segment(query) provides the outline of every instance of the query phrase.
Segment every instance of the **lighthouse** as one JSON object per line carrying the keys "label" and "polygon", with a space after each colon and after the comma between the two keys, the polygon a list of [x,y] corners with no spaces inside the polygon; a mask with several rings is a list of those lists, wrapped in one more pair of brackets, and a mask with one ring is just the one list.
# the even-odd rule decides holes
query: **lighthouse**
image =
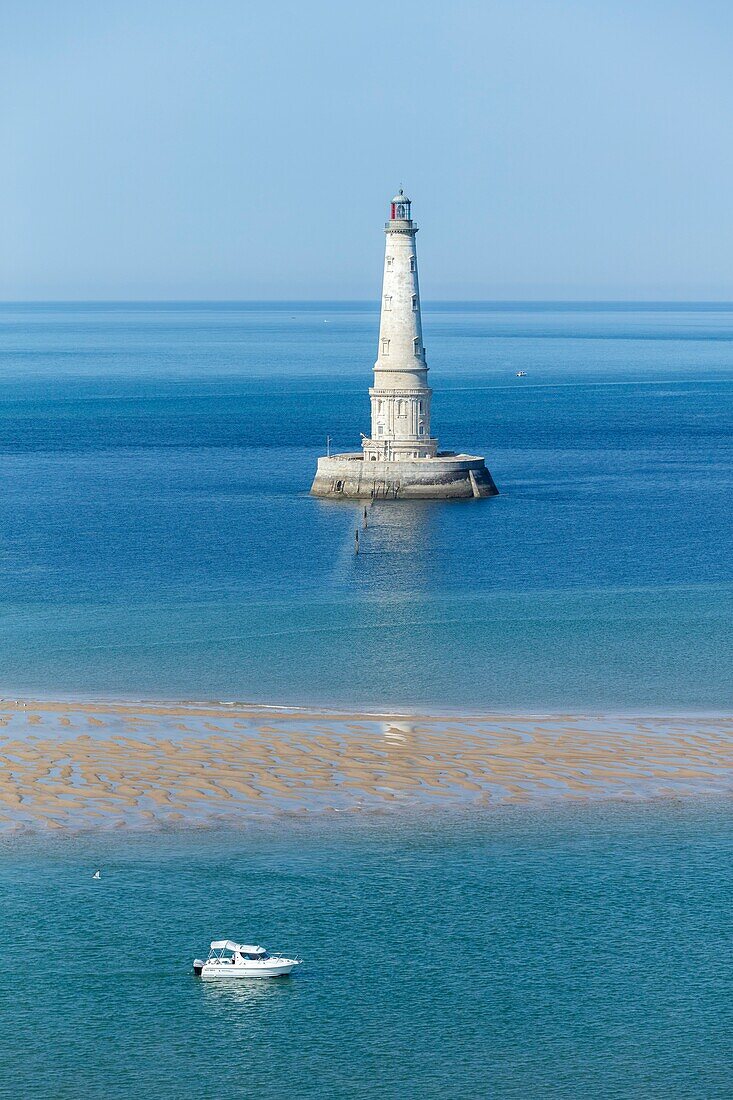
{"label": "lighthouse", "polygon": [[431,391],[427,381],[428,370],[422,332],[416,245],[417,226],[411,218],[411,202],[401,189],[391,202],[389,219],[385,228],[386,242],[384,264],[378,355],[374,368],[374,386],[370,389],[371,409],[371,437],[363,441],[364,460],[369,461],[390,461],[434,457],[437,451],[437,440],[430,437],[430,409]]}
{"label": "lighthouse", "polygon": [[377,357],[374,367],[373,385],[369,391],[371,410],[371,435],[362,435],[362,451],[320,457],[311,491],[316,496],[364,499],[448,499],[489,497],[498,492],[482,457],[448,451],[438,452],[438,440],[431,435],[431,389],[427,381],[428,369],[422,330],[416,239],[418,228],[412,218],[410,199],[400,190],[391,201],[385,229],[385,250]]}

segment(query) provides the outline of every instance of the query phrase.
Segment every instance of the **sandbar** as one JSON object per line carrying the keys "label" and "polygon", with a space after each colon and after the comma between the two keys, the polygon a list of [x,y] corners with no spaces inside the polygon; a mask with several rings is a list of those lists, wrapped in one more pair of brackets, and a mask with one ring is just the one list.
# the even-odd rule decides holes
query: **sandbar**
{"label": "sandbar", "polygon": [[643,799],[730,795],[733,790],[733,715],[467,715],[358,713],[238,704],[0,699],[0,832],[50,828],[74,830],[216,824],[285,813],[306,814],[337,810],[468,807],[484,813],[496,806],[607,799]]}

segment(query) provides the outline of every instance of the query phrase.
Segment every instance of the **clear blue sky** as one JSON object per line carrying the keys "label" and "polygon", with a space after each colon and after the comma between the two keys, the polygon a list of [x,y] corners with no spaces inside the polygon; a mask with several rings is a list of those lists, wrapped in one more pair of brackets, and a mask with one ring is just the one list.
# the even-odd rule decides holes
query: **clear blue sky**
{"label": "clear blue sky", "polygon": [[0,12],[0,135],[3,167],[0,176],[0,299],[213,298],[377,298],[388,198],[401,183],[413,198],[425,298],[733,299],[733,5],[722,0],[482,0],[478,2],[273,0],[4,0]]}

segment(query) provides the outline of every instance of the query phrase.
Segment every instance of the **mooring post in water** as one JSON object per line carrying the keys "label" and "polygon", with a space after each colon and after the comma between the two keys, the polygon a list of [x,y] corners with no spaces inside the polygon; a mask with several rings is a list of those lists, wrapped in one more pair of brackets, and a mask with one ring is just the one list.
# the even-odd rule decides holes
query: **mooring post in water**
{"label": "mooring post in water", "polygon": [[367,507],[365,506],[363,510],[363,527],[366,528],[368,527],[367,511]]}
{"label": "mooring post in water", "polygon": [[355,531],[355,554],[359,554],[359,532],[357,528]]}

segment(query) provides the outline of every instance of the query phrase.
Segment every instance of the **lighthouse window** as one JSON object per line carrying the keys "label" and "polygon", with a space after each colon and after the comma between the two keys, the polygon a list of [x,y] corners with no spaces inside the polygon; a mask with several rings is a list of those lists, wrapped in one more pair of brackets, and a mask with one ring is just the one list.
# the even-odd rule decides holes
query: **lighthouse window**
{"label": "lighthouse window", "polygon": [[387,257],[386,264],[388,270],[391,270],[393,267],[394,258],[392,257]]}
{"label": "lighthouse window", "polygon": [[390,342],[389,339],[382,339],[382,355],[389,355],[389,346]]}
{"label": "lighthouse window", "polygon": [[415,311],[417,310],[417,298],[414,294],[412,297],[412,310]]}
{"label": "lighthouse window", "polygon": [[392,309],[391,305],[392,297],[388,295],[384,295],[384,308],[386,312]]}
{"label": "lighthouse window", "polygon": [[414,257],[410,257],[410,271],[413,272],[415,271],[415,257],[413,256]]}
{"label": "lighthouse window", "polygon": [[420,342],[418,337],[413,341],[414,349],[414,354],[419,357],[420,351]]}

